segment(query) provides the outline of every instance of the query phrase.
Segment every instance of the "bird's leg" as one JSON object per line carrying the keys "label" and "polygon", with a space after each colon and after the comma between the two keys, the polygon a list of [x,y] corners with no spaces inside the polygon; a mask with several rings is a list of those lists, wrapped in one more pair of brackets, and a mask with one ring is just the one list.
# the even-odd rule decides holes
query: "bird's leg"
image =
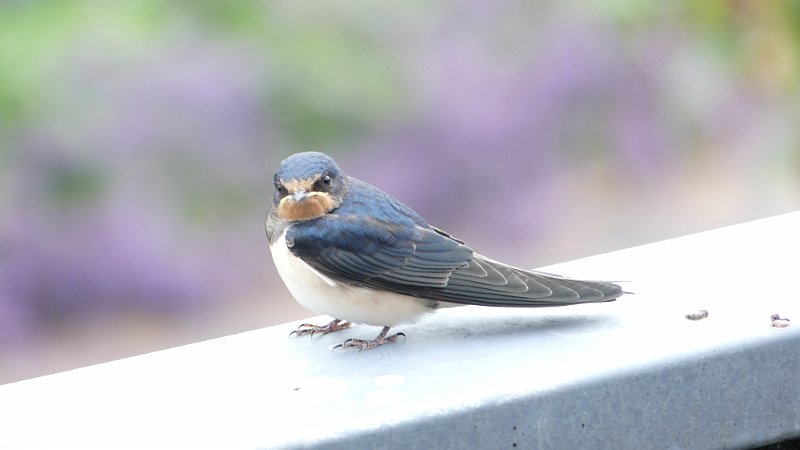
{"label": "bird's leg", "polygon": [[300,336],[308,334],[312,336],[317,333],[320,333],[324,335],[333,332],[349,328],[353,323],[339,319],[335,319],[323,327],[306,323],[302,324],[295,330],[290,333],[290,336],[295,335]]}
{"label": "bird's leg", "polygon": [[401,336],[405,338],[405,333],[397,333],[387,337],[390,327],[386,326],[382,330],[374,340],[349,339],[333,348],[356,348],[360,351],[366,349],[371,349],[387,343],[394,342]]}

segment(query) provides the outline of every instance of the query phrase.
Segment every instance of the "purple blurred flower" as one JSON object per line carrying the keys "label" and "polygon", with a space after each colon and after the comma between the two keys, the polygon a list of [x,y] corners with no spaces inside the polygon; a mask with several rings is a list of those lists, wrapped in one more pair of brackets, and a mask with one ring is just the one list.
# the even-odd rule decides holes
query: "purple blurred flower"
{"label": "purple blurred flower", "polygon": [[530,30],[529,42],[514,41],[507,49],[485,45],[490,37],[477,35],[474,29],[459,23],[429,47],[413,76],[418,77],[425,93],[419,118],[379,140],[377,145],[354,170],[392,192],[403,193],[403,199],[433,221],[478,229],[492,229],[500,241],[508,241],[507,236],[534,236],[548,221],[546,216],[566,207],[553,189],[553,177],[561,176],[573,162],[592,160],[615,162],[631,170],[652,172],[673,144],[661,124],[663,117],[655,107],[656,86],[639,59],[629,57],[620,38],[601,27],[573,19],[556,17],[553,22]]}
{"label": "purple blurred flower", "polygon": [[279,143],[263,113],[258,96],[262,76],[251,72],[247,51],[228,48],[206,48],[196,43],[149,54],[147,61],[132,61],[91,46],[73,60],[65,59],[59,76],[66,80],[52,86],[66,102],[52,104],[32,128],[19,130],[4,139],[14,142],[11,158],[9,209],[0,222],[0,323],[3,327],[0,344],[45,324],[129,311],[168,313],[196,308],[250,290],[257,279],[254,272],[267,254],[262,228],[270,177],[265,175],[275,157],[263,149],[267,140]]}

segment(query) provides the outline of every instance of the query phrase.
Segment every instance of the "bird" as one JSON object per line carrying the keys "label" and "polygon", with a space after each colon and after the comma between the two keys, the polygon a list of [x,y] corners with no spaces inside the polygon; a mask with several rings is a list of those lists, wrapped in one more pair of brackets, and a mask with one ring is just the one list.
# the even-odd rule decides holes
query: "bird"
{"label": "bird", "polygon": [[462,240],[428,223],[416,212],[389,194],[363,181],[345,174],[331,157],[321,152],[303,152],[290,155],[280,163],[274,175],[272,203],[265,220],[266,235],[276,269],[292,296],[306,309],[333,317],[327,325],[302,324],[290,335],[326,334],[348,328],[354,323],[384,327],[374,339],[349,339],[333,348],[371,349],[407,337],[402,332],[390,335],[389,330],[399,325],[417,322],[422,316],[442,308],[466,305],[494,307],[547,307],[613,301],[624,294],[620,285],[611,282],[579,280],[539,271],[515,267],[478,254]]}

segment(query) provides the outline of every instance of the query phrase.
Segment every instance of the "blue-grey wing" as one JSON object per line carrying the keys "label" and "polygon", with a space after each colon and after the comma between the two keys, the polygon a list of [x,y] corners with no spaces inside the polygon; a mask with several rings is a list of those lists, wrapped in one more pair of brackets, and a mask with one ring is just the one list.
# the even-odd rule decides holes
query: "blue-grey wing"
{"label": "blue-grey wing", "polygon": [[497,262],[476,254],[461,241],[436,228],[412,223],[383,222],[375,219],[356,216],[338,216],[304,224],[295,224],[287,231],[287,240],[293,253],[320,272],[338,281],[437,301],[488,306],[516,306],[527,307],[563,305],[580,303],[610,301],[622,295],[621,287],[609,282],[574,280],[541,272],[516,268]]}
{"label": "blue-grey wing", "polygon": [[298,223],[288,228],[286,239],[292,253],[317,270],[337,281],[415,295],[429,288],[442,288],[447,286],[451,274],[457,269],[468,265],[473,253],[468,246],[431,227],[421,226],[413,222],[382,221],[374,218],[352,215],[344,216],[338,215],[306,223]]}

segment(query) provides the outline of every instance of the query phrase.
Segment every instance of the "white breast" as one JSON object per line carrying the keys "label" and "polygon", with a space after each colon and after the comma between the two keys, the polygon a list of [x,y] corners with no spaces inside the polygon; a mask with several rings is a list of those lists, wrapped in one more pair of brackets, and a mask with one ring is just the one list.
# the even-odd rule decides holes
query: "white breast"
{"label": "white breast", "polygon": [[284,232],[270,247],[275,264],[280,276],[291,293],[302,306],[315,312],[328,315],[334,318],[364,324],[390,327],[404,323],[416,322],[424,313],[432,311],[426,301],[409,296],[344,285],[322,274],[292,254],[286,245]]}

